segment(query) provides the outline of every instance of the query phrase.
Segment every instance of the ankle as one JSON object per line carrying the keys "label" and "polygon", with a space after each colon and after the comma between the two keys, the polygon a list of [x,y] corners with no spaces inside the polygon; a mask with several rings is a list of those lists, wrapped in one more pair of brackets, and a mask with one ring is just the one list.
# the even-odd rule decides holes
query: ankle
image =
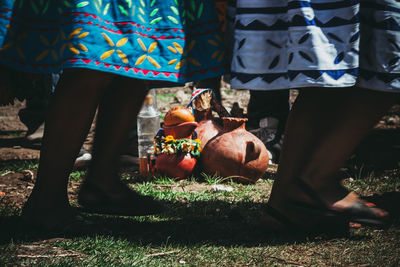
{"label": "ankle", "polygon": [[55,208],[59,209],[66,208],[70,208],[68,197],[66,193],[61,192],[57,193],[56,191],[50,192],[52,191],[43,191],[39,189],[34,189],[26,202],[24,206],[29,209],[51,209]]}

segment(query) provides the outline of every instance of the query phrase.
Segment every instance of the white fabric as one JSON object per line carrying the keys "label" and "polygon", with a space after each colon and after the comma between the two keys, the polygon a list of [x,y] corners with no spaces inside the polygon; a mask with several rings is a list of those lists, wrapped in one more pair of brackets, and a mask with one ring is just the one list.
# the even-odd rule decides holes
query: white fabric
{"label": "white fabric", "polygon": [[328,87],[350,87],[356,85],[370,89],[393,92],[400,92],[400,3],[395,0],[361,0],[337,0],[237,0],[236,6],[228,9],[229,17],[234,17],[234,37],[232,61],[231,87],[238,89],[268,90],[323,86]]}

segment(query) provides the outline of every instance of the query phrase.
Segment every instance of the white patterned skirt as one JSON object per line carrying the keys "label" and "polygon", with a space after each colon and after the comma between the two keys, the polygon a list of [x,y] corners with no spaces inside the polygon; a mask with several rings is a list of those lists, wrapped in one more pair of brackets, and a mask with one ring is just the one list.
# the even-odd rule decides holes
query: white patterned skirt
{"label": "white patterned skirt", "polygon": [[237,0],[234,8],[229,8],[230,16],[234,18],[234,39],[231,69],[231,87],[238,89],[268,90],[301,88],[308,87],[348,87],[357,86],[369,89],[391,92],[400,92],[400,0]]}

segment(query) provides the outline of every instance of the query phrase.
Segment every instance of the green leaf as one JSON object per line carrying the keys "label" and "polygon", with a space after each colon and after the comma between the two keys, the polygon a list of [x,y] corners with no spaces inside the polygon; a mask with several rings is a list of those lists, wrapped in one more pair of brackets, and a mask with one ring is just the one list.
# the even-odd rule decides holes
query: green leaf
{"label": "green leaf", "polygon": [[153,10],[150,14],[151,17],[155,16],[159,10],[159,8],[157,8]]}
{"label": "green leaf", "polygon": [[195,1],[195,0],[191,0],[191,7],[194,12],[196,8]]}
{"label": "green leaf", "polygon": [[37,15],[38,13],[38,9],[36,5],[32,0],[31,2],[32,8]]}
{"label": "green leaf", "polygon": [[175,18],[171,16],[167,16],[168,19],[175,24],[179,24],[179,21]]}
{"label": "green leaf", "polygon": [[195,20],[195,17],[189,12],[187,12],[187,15],[189,18],[190,19],[193,21]]}
{"label": "green leaf", "polygon": [[151,26],[152,25],[157,23],[162,20],[162,17],[158,17],[150,21]]}
{"label": "green leaf", "polygon": [[101,6],[99,3],[99,1],[95,1],[94,4],[96,9],[100,14],[101,10],[100,8]]}
{"label": "green leaf", "polygon": [[42,11],[42,12],[44,15],[47,11],[49,6],[50,0],[48,0],[45,5]]}
{"label": "green leaf", "polygon": [[121,13],[126,16],[129,16],[128,12],[127,12],[123,6],[119,5],[118,6],[118,7]]}
{"label": "green leaf", "polygon": [[200,18],[203,12],[204,7],[204,3],[201,3],[199,7],[197,18]]}
{"label": "green leaf", "polygon": [[140,2],[142,6],[142,7],[146,7],[146,5],[144,1],[145,0],[140,0]]}
{"label": "green leaf", "polygon": [[170,6],[170,7],[172,11],[175,15],[179,15],[179,11],[176,7],[172,6]]}
{"label": "green leaf", "polygon": [[150,4],[150,7],[153,7],[156,1],[157,0],[152,0]]}
{"label": "green leaf", "polygon": [[146,14],[143,8],[139,7],[139,12],[143,15],[145,16]]}
{"label": "green leaf", "polygon": [[140,20],[144,23],[146,23],[146,20],[139,14],[138,16]]}
{"label": "green leaf", "polygon": [[110,3],[107,3],[103,11],[103,15],[106,15],[107,14],[110,7]]}
{"label": "green leaf", "polygon": [[84,7],[88,5],[89,5],[89,1],[84,1],[79,3],[75,6],[78,8]]}

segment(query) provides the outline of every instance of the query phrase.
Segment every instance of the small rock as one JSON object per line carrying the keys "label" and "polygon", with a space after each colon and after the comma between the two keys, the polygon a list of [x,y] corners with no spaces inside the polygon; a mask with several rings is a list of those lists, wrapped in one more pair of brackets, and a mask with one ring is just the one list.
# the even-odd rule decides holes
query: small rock
{"label": "small rock", "polygon": [[215,191],[223,191],[232,192],[234,189],[232,187],[221,185],[212,185],[212,189]]}
{"label": "small rock", "polygon": [[178,90],[180,91],[176,92],[175,98],[174,98],[176,102],[182,103],[186,103],[190,96],[186,94],[183,90]]}

